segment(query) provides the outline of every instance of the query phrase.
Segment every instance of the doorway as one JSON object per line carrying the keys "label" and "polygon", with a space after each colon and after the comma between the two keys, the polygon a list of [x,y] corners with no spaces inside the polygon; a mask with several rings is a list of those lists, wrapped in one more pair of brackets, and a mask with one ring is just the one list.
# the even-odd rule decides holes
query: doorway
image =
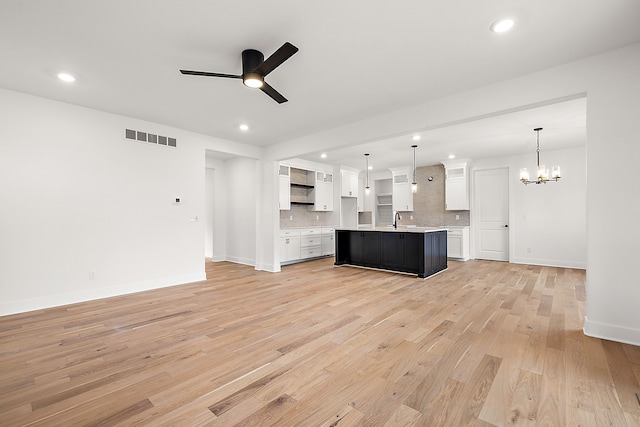
{"label": "doorway", "polygon": [[474,209],[473,222],[475,249],[475,258],[480,259],[500,261],[509,261],[509,171],[507,167],[501,168],[481,170],[474,171]]}

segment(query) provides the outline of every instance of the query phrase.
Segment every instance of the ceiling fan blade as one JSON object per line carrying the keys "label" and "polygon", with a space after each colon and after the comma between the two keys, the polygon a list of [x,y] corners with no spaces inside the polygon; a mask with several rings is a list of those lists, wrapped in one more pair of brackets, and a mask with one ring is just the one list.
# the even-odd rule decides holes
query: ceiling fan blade
{"label": "ceiling fan blade", "polygon": [[286,102],[288,100],[272,87],[265,82],[264,83],[263,85],[260,89],[269,96],[273,99],[280,104]]}
{"label": "ceiling fan blade", "polygon": [[190,75],[203,76],[214,77],[235,78],[242,78],[242,76],[240,75],[235,75],[219,73],[208,72],[198,71],[184,70],[180,70],[180,72],[184,75]]}
{"label": "ceiling fan blade", "polygon": [[286,41],[284,44],[256,68],[254,71],[260,75],[265,76],[275,69],[299,50],[299,49],[290,43]]}

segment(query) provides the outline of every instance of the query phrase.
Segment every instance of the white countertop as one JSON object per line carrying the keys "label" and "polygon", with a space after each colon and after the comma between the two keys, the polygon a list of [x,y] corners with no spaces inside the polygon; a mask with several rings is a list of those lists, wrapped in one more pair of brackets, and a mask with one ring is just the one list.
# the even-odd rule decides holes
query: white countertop
{"label": "white countertop", "polygon": [[357,227],[350,227],[342,228],[336,227],[336,230],[357,231],[369,231],[392,232],[401,232],[424,233],[440,231],[447,231],[447,227],[443,226],[439,227],[420,227],[402,226],[398,226],[398,228],[394,228],[391,226],[382,227],[368,226],[361,226]]}

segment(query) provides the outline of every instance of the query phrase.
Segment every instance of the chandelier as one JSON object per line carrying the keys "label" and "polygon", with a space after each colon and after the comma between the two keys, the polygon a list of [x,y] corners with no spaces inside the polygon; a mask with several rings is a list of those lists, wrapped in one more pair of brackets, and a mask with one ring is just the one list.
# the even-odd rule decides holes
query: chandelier
{"label": "chandelier", "polygon": [[549,175],[549,171],[544,165],[540,165],[540,151],[539,132],[544,128],[535,128],[534,130],[537,135],[537,176],[535,180],[531,180],[527,168],[520,168],[520,181],[526,185],[534,183],[537,184],[545,184],[549,181],[553,181],[557,182],[561,178],[560,173],[560,167],[556,165],[552,167],[552,173],[550,178]]}

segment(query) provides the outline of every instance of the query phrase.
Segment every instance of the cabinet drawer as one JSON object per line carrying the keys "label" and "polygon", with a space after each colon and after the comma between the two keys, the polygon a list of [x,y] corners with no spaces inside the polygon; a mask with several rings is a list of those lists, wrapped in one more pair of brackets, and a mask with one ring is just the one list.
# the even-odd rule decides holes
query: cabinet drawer
{"label": "cabinet drawer", "polygon": [[322,227],[321,229],[321,233],[322,235],[326,235],[331,234],[332,236],[335,232],[335,228],[331,227]]}
{"label": "cabinet drawer", "polygon": [[298,229],[281,229],[280,232],[280,237],[296,237],[300,236],[300,230]]}
{"label": "cabinet drawer", "polygon": [[301,258],[306,258],[317,257],[321,256],[321,247],[319,246],[313,246],[311,247],[302,247],[301,250]]}
{"label": "cabinet drawer", "polygon": [[321,245],[321,236],[319,235],[317,236],[302,236],[300,240],[301,244],[300,242],[301,247],[304,247],[317,246]]}
{"label": "cabinet drawer", "polygon": [[303,236],[307,236],[320,235],[321,233],[321,229],[320,227],[317,227],[313,228],[304,228],[300,229],[300,235]]}

